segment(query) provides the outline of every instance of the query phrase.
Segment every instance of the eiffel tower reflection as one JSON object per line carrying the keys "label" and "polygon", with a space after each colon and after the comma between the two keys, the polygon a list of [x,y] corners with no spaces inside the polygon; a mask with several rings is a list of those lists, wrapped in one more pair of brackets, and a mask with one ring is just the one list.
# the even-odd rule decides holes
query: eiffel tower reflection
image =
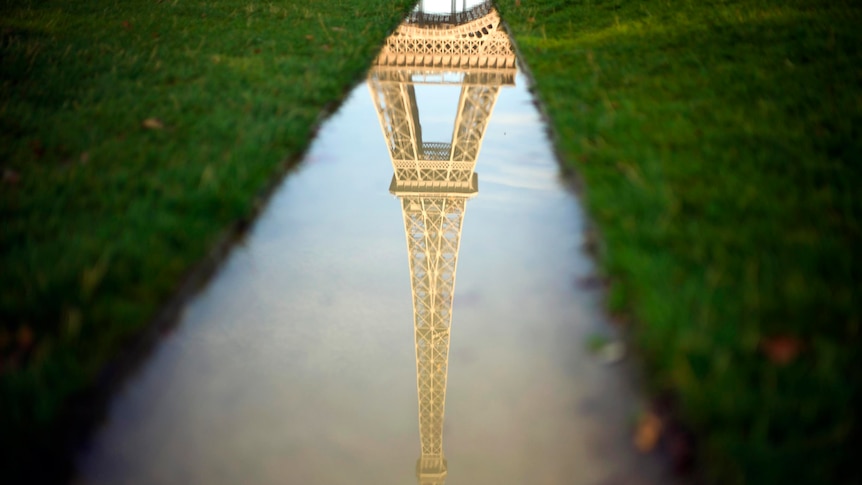
{"label": "eiffel tower reflection", "polygon": [[[413,303],[421,453],[416,466],[417,479],[422,485],[444,484],[447,474],[447,462],[443,452],[443,429],[455,276],[466,202],[478,193],[478,176],[474,171],[484,135],[501,86],[514,85],[516,56],[508,36],[500,27],[500,17],[489,1],[459,11],[453,0],[451,13],[425,13],[422,2],[387,40],[367,78],[394,170],[389,191],[401,200],[407,243]],[[428,142],[423,139],[415,90],[416,84],[439,85],[459,85],[461,89],[453,131],[449,142]]]}

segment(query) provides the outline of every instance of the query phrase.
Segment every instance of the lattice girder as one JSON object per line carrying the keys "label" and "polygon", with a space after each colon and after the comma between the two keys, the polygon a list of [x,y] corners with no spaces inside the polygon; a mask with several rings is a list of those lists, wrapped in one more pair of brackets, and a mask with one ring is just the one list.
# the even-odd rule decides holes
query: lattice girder
{"label": "lattice girder", "polygon": [[517,70],[514,66],[506,69],[491,69],[471,68],[467,70],[445,67],[438,68],[432,67],[398,67],[376,66],[372,70],[369,76],[382,83],[436,85],[453,85],[466,86],[471,85],[494,86],[514,86]]}
{"label": "lattice girder", "polygon": [[405,23],[412,24],[417,24],[431,28],[442,25],[464,24],[474,20],[485,16],[493,7],[493,1],[487,0],[464,11],[450,13],[429,13],[425,12],[420,8],[415,10],[410,14]]}
{"label": "lattice girder", "polygon": [[[393,167],[390,191],[401,199],[411,278],[421,453],[417,465],[417,476],[422,484],[443,484],[448,468],[443,451],[443,427],[455,280],[466,201],[478,192],[478,179],[475,168],[487,126],[497,100],[500,85],[515,83],[515,55],[508,37],[499,27],[500,17],[490,7],[487,15],[456,26],[450,24],[434,27],[404,24],[389,38],[369,74],[368,83]],[[461,84],[461,91],[451,137],[448,142],[423,141],[414,86],[418,84]]]}
{"label": "lattice girder", "polygon": [[433,67],[495,68],[502,69],[515,67],[516,59],[515,52],[507,34],[500,27],[500,18],[497,12],[492,9],[484,16],[462,25],[424,26],[407,23],[401,25],[387,39],[382,50],[375,61],[375,66],[419,67]]}
{"label": "lattice girder", "polygon": [[376,106],[381,127],[392,159],[417,159],[420,155],[422,142],[421,125],[419,121],[418,108],[416,103],[415,90],[412,85],[375,83],[370,79],[372,94]]}
{"label": "lattice girder", "polygon": [[444,197],[402,196],[402,206],[407,242],[414,310],[414,328],[417,369],[417,385],[419,404],[421,456],[428,459],[443,459],[442,434],[444,418],[450,335],[457,260],[467,197],[448,196]]}
{"label": "lattice girder", "polygon": [[453,135],[451,161],[456,162],[473,162],[477,160],[486,128],[497,99],[499,91],[499,86],[468,86],[463,88],[460,97],[455,129]]}
{"label": "lattice girder", "polygon": [[473,86],[462,87],[451,143],[429,143],[423,141],[413,85],[396,85],[378,82],[372,77],[369,82],[382,130],[389,150],[395,176],[399,183],[419,182],[430,185],[467,186],[472,178],[484,135],[499,92],[499,87]]}

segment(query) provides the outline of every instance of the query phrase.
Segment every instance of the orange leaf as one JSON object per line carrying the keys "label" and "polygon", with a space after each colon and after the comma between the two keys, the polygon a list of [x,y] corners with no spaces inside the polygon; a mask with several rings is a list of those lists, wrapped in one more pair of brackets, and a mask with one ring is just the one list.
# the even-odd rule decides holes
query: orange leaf
{"label": "orange leaf", "polygon": [[29,348],[32,344],[34,340],[34,335],[31,329],[27,326],[23,326],[19,328],[17,335],[17,341],[19,349],[25,349]]}
{"label": "orange leaf", "polygon": [[7,184],[12,185],[16,184],[20,182],[21,178],[20,174],[16,171],[9,169],[5,169],[3,172],[3,176],[2,178],[3,182]]}
{"label": "orange leaf", "polygon": [[635,431],[634,442],[635,447],[640,451],[645,453],[654,449],[657,444],[662,432],[662,421],[655,414],[648,412],[643,415],[640,420]]}
{"label": "orange leaf", "polygon": [[777,335],[762,339],[761,344],[761,350],[771,362],[780,365],[785,365],[793,361],[802,350],[803,344],[799,338],[787,335]]}

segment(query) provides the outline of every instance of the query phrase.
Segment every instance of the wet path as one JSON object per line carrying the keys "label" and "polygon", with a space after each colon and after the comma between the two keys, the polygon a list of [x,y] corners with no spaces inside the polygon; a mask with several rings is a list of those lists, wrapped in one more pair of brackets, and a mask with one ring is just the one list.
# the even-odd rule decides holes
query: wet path
{"label": "wet path", "polygon": [[[658,465],[631,450],[630,426],[637,408],[617,367],[603,364],[585,350],[588,337],[606,333],[598,292],[579,289],[575,282],[592,274],[593,265],[583,250],[583,217],[580,207],[558,179],[558,170],[522,75],[510,79],[497,85],[494,109],[479,139],[481,150],[475,164],[478,192],[469,178],[438,180],[436,194],[421,180],[393,177],[392,135],[378,84],[361,84],[323,129],[299,170],[284,182],[242,245],[236,248],[211,283],[187,307],[178,326],[115,397],[105,422],[79,458],[80,483],[99,484],[276,484],[403,484],[417,481],[417,459],[423,470],[422,483],[519,484],[656,483]],[[462,85],[433,83],[417,83],[412,91],[424,140],[446,140],[452,136],[454,119],[468,115],[469,108],[459,108]],[[430,206],[449,196],[438,222],[458,220],[458,229],[432,229]],[[422,233],[411,209],[426,203]],[[448,249],[434,250],[430,241],[449,242]]]}

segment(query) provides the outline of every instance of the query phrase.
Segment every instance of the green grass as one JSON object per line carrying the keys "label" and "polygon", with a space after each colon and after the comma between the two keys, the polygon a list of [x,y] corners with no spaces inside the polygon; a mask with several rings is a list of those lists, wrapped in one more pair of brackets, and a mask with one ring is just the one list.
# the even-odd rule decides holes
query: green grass
{"label": "green grass", "polygon": [[[537,91],[548,114],[565,167],[584,181],[583,199],[601,235],[600,259],[612,283],[608,304],[631,321],[632,337],[646,362],[653,391],[674,393],[680,416],[697,434],[701,470],[710,483],[859,483],[860,420],[862,373],[862,270],[862,196],[862,46],[862,6],[858,2],[815,0],[718,0],[701,2],[656,0],[500,0],[500,8],[534,77]],[[786,365],[770,346],[781,339],[792,344]]]}
{"label": "green grass", "polygon": [[0,0],[0,289],[0,469],[43,444],[68,399],[90,386],[101,370],[128,341],[134,341],[194,264],[203,259],[228,227],[251,216],[264,191],[306,147],[323,110],[334,105],[364,73],[388,33],[406,13],[414,0],[334,0],[254,2],[250,0],[155,1],[151,0],[93,0],[78,2],[55,0]]}

